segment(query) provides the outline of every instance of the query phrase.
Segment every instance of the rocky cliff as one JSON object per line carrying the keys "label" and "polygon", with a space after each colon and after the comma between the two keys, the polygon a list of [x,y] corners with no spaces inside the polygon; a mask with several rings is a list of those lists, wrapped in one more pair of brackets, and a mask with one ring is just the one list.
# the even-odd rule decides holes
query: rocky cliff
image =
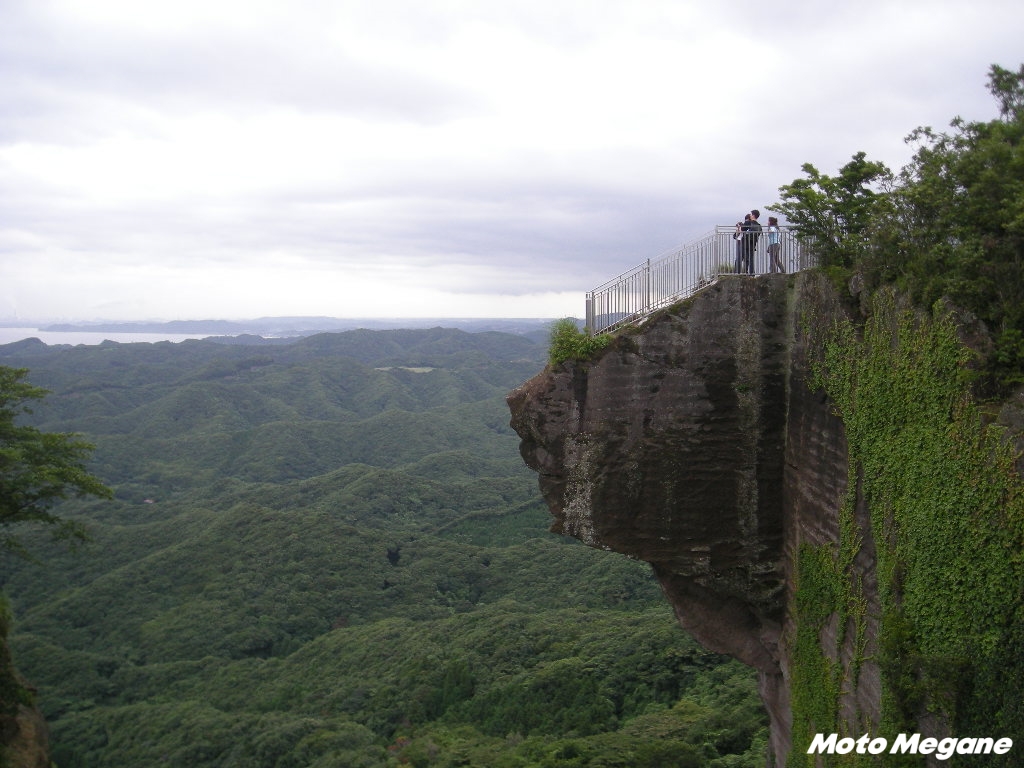
{"label": "rocky cliff", "polygon": [[49,742],[47,725],[40,711],[31,702],[36,693],[21,678],[12,665],[7,639],[10,622],[10,611],[5,599],[0,596],[0,766],[7,768],[48,768],[51,764],[49,757]]}
{"label": "rocky cliff", "polygon": [[[507,397],[525,462],[538,473],[541,491],[554,517],[553,530],[650,563],[683,627],[711,649],[733,655],[758,670],[762,696],[773,723],[771,749],[781,766],[790,748],[791,716],[787,645],[792,637],[795,556],[800,545],[839,541],[839,508],[846,492],[848,457],[843,425],[827,397],[809,387],[806,318],[843,314],[836,291],[819,275],[776,276],[726,278],[687,301],[653,316],[642,327],[619,332],[608,347],[591,361],[572,361],[546,369]],[[877,668],[870,662],[858,665],[855,684],[844,690],[842,706],[846,721],[877,722],[880,697]],[[832,622],[822,642],[842,665],[871,653],[854,652],[854,636]],[[854,568],[862,578],[864,599],[876,605],[872,543],[869,538],[859,550]]]}

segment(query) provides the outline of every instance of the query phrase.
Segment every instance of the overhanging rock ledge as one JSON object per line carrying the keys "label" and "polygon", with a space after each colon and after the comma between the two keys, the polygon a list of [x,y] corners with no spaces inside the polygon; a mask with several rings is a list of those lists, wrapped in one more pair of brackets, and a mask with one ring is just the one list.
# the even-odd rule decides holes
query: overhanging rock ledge
{"label": "overhanging rock ledge", "polygon": [[[590,361],[570,361],[547,369],[509,394],[508,402],[525,462],[539,474],[540,489],[554,517],[552,530],[650,563],[682,626],[709,649],[732,655],[759,671],[761,694],[771,719],[771,749],[779,765],[789,751],[791,722],[785,653],[794,556],[801,540],[815,545],[838,539],[837,511],[846,488],[847,452],[842,426],[823,394],[809,390],[802,321],[843,311],[832,287],[817,274],[804,274],[725,278],[685,302],[654,315],[640,328],[621,331],[604,351]],[[865,668],[856,690],[848,692],[850,716],[877,717],[877,675]]]}

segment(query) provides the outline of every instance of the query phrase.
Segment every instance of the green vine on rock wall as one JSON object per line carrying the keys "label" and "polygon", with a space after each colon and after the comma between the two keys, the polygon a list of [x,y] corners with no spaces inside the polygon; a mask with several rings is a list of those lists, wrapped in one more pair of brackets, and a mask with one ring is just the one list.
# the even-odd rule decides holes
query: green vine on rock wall
{"label": "green vine on rock wall", "polygon": [[792,646],[790,689],[793,714],[793,740],[788,762],[790,766],[815,766],[815,759],[806,753],[814,733],[836,732],[842,673],[841,665],[832,657],[822,652],[821,636],[835,609],[840,609],[838,620],[843,621],[840,580],[831,546],[818,547],[802,544],[798,554],[796,605],[796,633]]}
{"label": "green vine on rock wall", "polygon": [[[964,368],[971,354],[958,340],[952,317],[939,304],[931,315],[903,306],[893,292],[881,291],[873,297],[863,330],[841,319],[812,343],[821,353],[813,367],[814,383],[829,393],[843,422],[849,447],[849,488],[859,488],[868,507],[877,551],[877,572],[882,611],[878,662],[882,672],[883,708],[882,737],[917,728],[926,710],[944,717],[955,734],[1007,737],[1024,744],[1024,664],[1021,601],[1024,576],[1024,500],[1011,446],[996,427],[984,424],[965,384]],[[833,561],[840,571],[829,576],[835,609],[849,614],[851,594],[840,594],[840,586],[850,584],[852,560],[842,556],[842,540]],[[801,552],[796,614],[799,624],[810,617],[800,612],[801,592],[825,576],[819,563]],[[794,753],[807,735],[796,731],[809,717],[794,690]],[[842,516],[849,521],[853,502],[848,498]],[[794,653],[807,655],[798,638]],[[844,538],[857,540],[849,530]]]}
{"label": "green vine on rock wall", "polygon": [[[808,755],[807,750],[815,733],[845,732],[838,716],[841,694],[854,688],[865,654],[867,605],[860,576],[853,571],[853,562],[862,544],[862,536],[854,517],[855,493],[848,493],[840,512],[838,545],[801,545],[798,556],[795,608],[796,616],[796,631],[792,646],[790,689],[793,714],[792,748],[787,762],[791,768],[817,766],[817,756]],[[845,669],[840,660],[851,622],[854,632],[854,656],[849,669]],[[841,758],[843,765],[856,765],[863,761],[861,756],[852,754]]]}

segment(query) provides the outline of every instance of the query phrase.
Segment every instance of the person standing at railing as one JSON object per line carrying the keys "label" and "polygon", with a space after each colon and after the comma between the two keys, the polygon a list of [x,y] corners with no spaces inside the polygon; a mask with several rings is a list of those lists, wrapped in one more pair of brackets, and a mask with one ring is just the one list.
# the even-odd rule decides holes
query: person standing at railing
{"label": "person standing at railing", "polygon": [[785,270],[781,260],[780,251],[781,247],[780,242],[780,232],[777,218],[770,216],[768,220],[767,234],[768,242],[767,250],[769,255],[770,269],[770,273],[784,273]]}
{"label": "person standing at railing", "polygon": [[737,222],[734,237],[736,241],[736,254],[734,272],[738,274],[746,268],[746,259],[745,254],[746,242],[744,234],[750,220],[750,213],[745,215],[743,222]]}
{"label": "person standing at railing", "polygon": [[744,232],[743,236],[745,269],[748,274],[755,274],[754,266],[756,245],[762,231],[762,227],[758,221],[758,218],[760,214],[759,210],[755,209],[750,212],[743,228]]}

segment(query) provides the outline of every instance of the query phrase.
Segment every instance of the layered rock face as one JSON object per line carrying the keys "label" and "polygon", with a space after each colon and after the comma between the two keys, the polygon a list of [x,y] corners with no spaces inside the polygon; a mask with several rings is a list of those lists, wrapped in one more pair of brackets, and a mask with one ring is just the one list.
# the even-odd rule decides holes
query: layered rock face
{"label": "layered rock face", "polygon": [[41,713],[36,709],[20,705],[14,713],[0,717],[0,743],[2,743],[4,765],[13,768],[50,768],[48,733],[47,725]]}
{"label": "layered rock face", "polygon": [[[540,489],[555,519],[552,530],[650,563],[683,627],[711,650],[729,654],[759,670],[762,695],[772,722],[772,752],[781,766],[789,749],[790,721],[786,653],[796,549],[803,540],[815,545],[838,539],[838,509],[847,485],[847,458],[842,426],[823,395],[809,391],[803,319],[842,311],[830,286],[816,275],[725,278],[683,303],[653,316],[641,328],[622,331],[596,359],[550,367],[507,397],[525,462],[539,474]],[[877,678],[869,671],[843,701],[850,721],[877,718]],[[866,541],[858,568],[870,588],[873,548]]]}
{"label": "layered rock face", "polygon": [[0,765],[12,768],[48,768],[52,765],[49,756],[49,741],[47,725],[41,712],[34,706],[29,706],[21,702],[28,695],[34,695],[34,689],[28,688],[13,667],[7,641],[9,616],[0,615]]}

